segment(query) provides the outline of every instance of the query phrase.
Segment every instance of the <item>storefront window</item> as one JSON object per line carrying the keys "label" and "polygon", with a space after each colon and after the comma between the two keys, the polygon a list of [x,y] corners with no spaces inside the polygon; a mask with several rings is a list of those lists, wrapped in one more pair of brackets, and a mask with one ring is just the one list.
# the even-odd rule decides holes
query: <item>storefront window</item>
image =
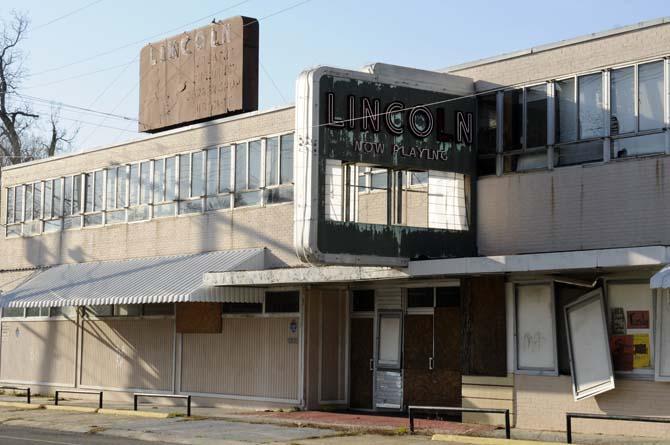
{"label": "storefront window", "polygon": [[281,184],[291,184],[293,181],[293,163],[294,141],[294,134],[288,134],[280,136],[280,180]]}
{"label": "storefront window", "polygon": [[374,289],[366,289],[364,290],[354,290],[352,294],[353,305],[353,312],[373,312],[375,308]]}
{"label": "storefront window", "polygon": [[282,291],[280,292],[265,292],[265,313],[295,313],[299,312],[299,291]]}
{"label": "storefront window", "polygon": [[478,96],[478,106],[477,110],[478,116],[478,154],[492,154],[496,152],[497,144],[497,93]]}

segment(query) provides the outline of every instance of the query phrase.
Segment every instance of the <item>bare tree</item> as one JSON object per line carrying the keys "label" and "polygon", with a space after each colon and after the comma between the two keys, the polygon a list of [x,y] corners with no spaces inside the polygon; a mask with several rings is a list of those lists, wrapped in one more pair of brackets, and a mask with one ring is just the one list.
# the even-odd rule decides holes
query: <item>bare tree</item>
{"label": "bare tree", "polygon": [[13,13],[10,20],[0,22],[0,167],[28,161],[53,155],[64,148],[68,148],[75,135],[70,134],[59,126],[59,109],[52,109],[49,115],[41,119],[41,116],[33,111],[28,103],[17,95],[20,85],[26,74],[23,68],[24,55],[20,47],[28,29],[29,21],[25,14]]}

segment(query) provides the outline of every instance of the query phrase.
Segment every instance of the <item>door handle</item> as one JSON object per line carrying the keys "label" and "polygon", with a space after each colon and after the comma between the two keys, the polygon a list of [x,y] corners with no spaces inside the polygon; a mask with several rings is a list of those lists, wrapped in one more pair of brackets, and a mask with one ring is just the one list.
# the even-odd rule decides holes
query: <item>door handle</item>
{"label": "door handle", "polygon": [[370,371],[374,371],[374,359],[370,359],[369,362],[369,369]]}
{"label": "door handle", "polygon": [[433,370],[434,368],[434,361],[433,357],[429,357],[428,362],[428,368],[429,370]]}

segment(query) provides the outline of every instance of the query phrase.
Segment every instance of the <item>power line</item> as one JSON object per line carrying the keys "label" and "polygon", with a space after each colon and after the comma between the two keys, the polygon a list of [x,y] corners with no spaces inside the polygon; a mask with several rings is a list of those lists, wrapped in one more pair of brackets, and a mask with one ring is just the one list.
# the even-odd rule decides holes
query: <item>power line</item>
{"label": "power line", "polygon": [[196,23],[209,18],[213,16],[227,11],[243,4],[247,3],[252,0],[244,0],[226,8],[219,10],[188,23],[175,28],[152,35],[111,49],[67,64],[51,68],[31,74],[34,76],[40,75],[45,73],[60,70],[75,65],[79,64],[101,57],[138,44],[144,43],[148,40],[178,31],[185,27],[190,26]]}
{"label": "power line", "polygon": [[[42,87],[64,82],[92,75],[122,67],[129,63],[129,62],[124,62],[124,63],[105,68],[100,69],[76,75],[45,83],[24,87],[24,89],[30,89]],[[134,59],[130,61],[131,62],[135,60]]]}
{"label": "power line", "polygon": [[19,93],[12,93],[12,94],[29,101],[49,104],[55,106],[81,111],[85,111],[91,113],[99,115],[111,117],[124,120],[131,121],[140,122],[135,118],[122,115],[110,113],[74,105],[47,99],[26,95]]}
{"label": "power line", "polygon": [[35,31],[39,29],[43,28],[77,13],[94,5],[104,0],[95,0],[85,5],[47,22],[33,28],[32,31]]}

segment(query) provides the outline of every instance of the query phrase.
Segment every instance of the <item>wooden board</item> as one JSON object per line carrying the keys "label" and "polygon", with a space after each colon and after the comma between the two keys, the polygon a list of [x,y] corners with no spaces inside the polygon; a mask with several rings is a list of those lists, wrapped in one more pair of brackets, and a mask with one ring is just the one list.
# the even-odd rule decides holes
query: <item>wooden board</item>
{"label": "wooden board", "polygon": [[433,355],[433,315],[405,315],[404,338],[404,369],[417,369],[428,370],[429,366],[429,360]]}
{"label": "wooden board", "polygon": [[454,371],[442,369],[427,370],[415,369],[404,369],[403,397],[405,405],[422,405],[451,406],[456,407],[461,406],[461,376],[459,371]]}
{"label": "wooden board", "polygon": [[507,376],[505,280],[503,276],[488,276],[462,279],[462,298],[463,320],[462,324],[463,346],[461,357],[463,373],[471,375]]}
{"label": "wooden board", "polygon": [[461,309],[458,307],[437,307],[434,312],[435,326],[435,352],[434,365],[436,369],[442,369],[458,371],[460,376],[461,365],[460,361],[461,353]]}
{"label": "wooden board", "polygon": [[238,16],[168,38],[145,46],[140,52],[140,92],[139,131],[153,132],[236,113],[254,111],[258,108],[258,75],[259,27],[256,19]]}
{"label": "wooden board", "polygon": [[176,333],[222,333],[222,310],[221,303],[177,303],[176,308]]}
{"label": "wooden board", "polygon": [[350,366],[350,408],[372,409],[373,382],[373,373],[370,369],[370,362],[373,358],[373,318],[351,318],[351,325]]}

